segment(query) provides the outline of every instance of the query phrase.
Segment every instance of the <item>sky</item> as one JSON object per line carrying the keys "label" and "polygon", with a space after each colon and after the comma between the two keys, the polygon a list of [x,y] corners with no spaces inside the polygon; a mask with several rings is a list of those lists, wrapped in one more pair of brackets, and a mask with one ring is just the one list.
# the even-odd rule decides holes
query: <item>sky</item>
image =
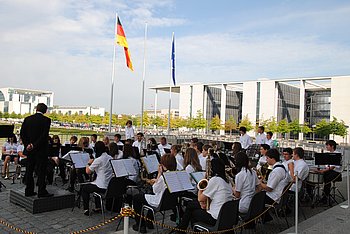
{"label": "sky", "polygon": [[[49,0],[0,0],[0,87],[12,87],[54,91],[54,105],[75,106],[93,106],[104,107],[108,111],[110,106],[115,17],[117,12],[125,31],[134,68],[134,73],[126,67],[123,47],[117,46],[116,52],[113,113],[137,114],[141,112],[141,98],[144,55],[146,59],[145,82],[145,109],[154,109],[155,91],[148,89],[157,85],[169,85],[170,76],[171,36],[174,31],[176,46],[176,84],[196,82],[223,82],[248,80],[321,76],[350,75],[350,1],[294,0],[246,1],[234,0],[202,1],[186,0],[121,0],[117,1],[105,0]],[[161,91],[158,95],[158,108],[167,108],[169,94]],[[173,108],[178,108],[178,95],[173,95]],[[148,26],[146,47],[144,47],[145,22]]]}

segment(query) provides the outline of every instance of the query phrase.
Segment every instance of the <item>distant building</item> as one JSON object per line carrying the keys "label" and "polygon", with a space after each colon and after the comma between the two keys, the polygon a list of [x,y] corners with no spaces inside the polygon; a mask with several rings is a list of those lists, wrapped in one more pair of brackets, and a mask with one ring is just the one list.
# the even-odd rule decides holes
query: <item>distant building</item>
{"label": "distant building", "polygon": [[[145,110],[145,112],[146,112],[148,116],[152,118],[156,116],[161,117],[167,117],[168,115],[168,111],[170,110],[166,109],[157,109],[156,111],[154,110]],[[179,117],[179,110],[177,109],[171,109],[170,112],[171,117],[175,118]]]}
{"label": "distant building", "polygon": [[42,103],[46,104],[49,108],[53,106],[53,92],[49,91],[33,90],[29,89],[13,88],[0,88],[0,112],[5,113],[13,113],[19,114],[34,113],[35,108],[38,103]]}
{"label": "distant building", "polygon": [[[210,121],[217,114],[223,123],[232,116],[238,124],[245,115],[254,123],[259,124],[260,121],[269,119],[273,116],[278,121],[285,119],[288,121],[298,120],[300,125],[306,123],[311,127],[322,119],[331,120],[333,116],[344,121],[346,125],[350,126],[350,94],[349,90],[350,84],[350,76],[332,76],[330,77],[314,77],[304,78],[300,77],[294,78],[276,79],[272,80],[268,79],[262,79],[250,81],[232,81],[224,83],[194,83],[180,84],[170,89],[175,93],[179,93],[179,116],[187,118],[195,117],[198,111],[203,112],[203,117]],[[159,91],[169,92],[169,85],[152,87],[156,94],[155,101]]]}
{"label": "distant building", "polygon": [[81,115],[87,115],[85,114],[91,115],[95,115],[104,116],[105,114],[105,108],[100,107],[84,106],[54,106],[51,111],[51,112],[65,115],[65,114],[72,115],[76,114]]}

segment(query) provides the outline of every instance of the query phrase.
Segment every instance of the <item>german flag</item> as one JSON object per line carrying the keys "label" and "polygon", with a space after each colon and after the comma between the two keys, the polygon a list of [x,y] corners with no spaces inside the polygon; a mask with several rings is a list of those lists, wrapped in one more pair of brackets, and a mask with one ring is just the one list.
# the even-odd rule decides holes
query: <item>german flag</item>
{"label": "german flag", "polygon": [[125,54],[127,67],[131,70],[133,71],[133,67],[128,48],[128,45],[124,31],[121,23],[119,17],[117,17],[117,22],[116,29],[117,27],[116,38],[116,43],[123,47],[124,47]]}

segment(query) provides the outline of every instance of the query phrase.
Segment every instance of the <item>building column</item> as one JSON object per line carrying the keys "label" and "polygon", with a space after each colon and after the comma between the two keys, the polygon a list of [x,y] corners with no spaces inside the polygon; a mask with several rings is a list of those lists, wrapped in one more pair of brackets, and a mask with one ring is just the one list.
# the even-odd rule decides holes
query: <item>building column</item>
{"label": "building column", "polygon": [[[221,124],[223,124],[224,125],[226,121],[226,91],[227,85],[223,84],[221,86],[221,105],[220,116]],[[221,130],[220,131],[220,135],[225,135],[225,130],[223,129]]]}
{"label": "building column", "polygon": [[[304,125],[305,111],[305,80],[300,80],[300,90],[299,111],[299,126]],[[299,140],[303,140],[303,133],[299,133]]]}

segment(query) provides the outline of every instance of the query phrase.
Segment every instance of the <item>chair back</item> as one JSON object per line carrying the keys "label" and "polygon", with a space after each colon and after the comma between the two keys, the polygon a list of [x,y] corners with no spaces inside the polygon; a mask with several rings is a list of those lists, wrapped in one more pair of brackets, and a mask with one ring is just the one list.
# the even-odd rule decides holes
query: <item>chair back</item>
{"label": "chair back", "polygon": [[238,220],[239,200],[232,200],[223,204],[220,210],[216,224],[215,230],[217,231],[230,229],[231,228],[238,223]]}
{"label": "chair back", "polygon": [[274,206],[278,209],[286,206],[288,202],[289,193],[288,189],[289,191],[290,184],[286,185],[288,186],[285,186],[282,192],[282,195],[279,203]]}
{"label": "chair back", "polygon": [[265,209],[265,200],[266,192],[264,191],[260,191],[254,195],[252,199],[247,213],[244,218],[244,221],[248,221],[255,218],[256,217],[262,213]]}

